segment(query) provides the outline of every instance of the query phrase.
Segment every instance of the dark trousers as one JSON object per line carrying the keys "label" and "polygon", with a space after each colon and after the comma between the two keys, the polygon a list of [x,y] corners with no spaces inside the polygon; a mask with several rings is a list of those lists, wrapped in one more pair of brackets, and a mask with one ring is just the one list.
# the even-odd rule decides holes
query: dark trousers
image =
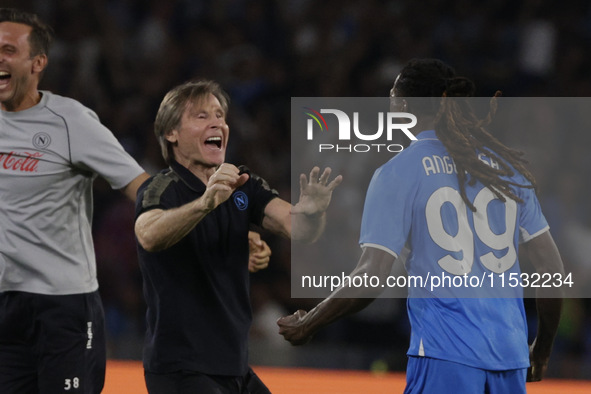
{"label": "dark trousers", "polygon": [[106,367],[106,355],[104,329],[104,314],[100,297],[98,292],[83,294],[54,296],[11,291],[0,293],[0,393],[6,394],[69,393],[100,393],[103,387]]}

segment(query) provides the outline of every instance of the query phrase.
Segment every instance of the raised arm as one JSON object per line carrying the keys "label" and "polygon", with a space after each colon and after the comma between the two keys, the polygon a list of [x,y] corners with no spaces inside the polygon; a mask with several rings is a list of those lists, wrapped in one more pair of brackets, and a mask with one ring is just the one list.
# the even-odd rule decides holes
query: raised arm
{"label": "raised arm", "polygon": [[[358,312],[367,306],[382,293],[383,287],[355,287],[341,286],[322,302],[308,312],[300,310],[291,315],[280,318],[277,322],[280,334],[293,345],[301,345],[307,343],[319,329],[345,316]],[[395,257],[385,251],[371,247],[364,247],[363,251],[357,266],[350,275],[352,279],[356,276],[377,276],[383,284],[391,270]]]}
{"label": "raised arm", "polygon": [[169,209],[155,209],[142,213],[137,219],[135,225],[135,233],[139,242],[144,249],[151,252],[167,249],[177,243],[184,237],[210,212],[230,197],[234,190],[244,184],[248,179],[248,174],[239,174],[238,168],[225,162],[218,169],[209,179],[205,193],[199,198],[180,207]]}
{"label": "raised arm", "polygon": [[294,206],[278,198],[271,200],[265,209],[265,216],[263,220],[263,227],[274,232],[297,241],[308,242],[315,242],[324,231],[325,221],[325,212],[330,203],[333,190],[342,182],[342,176],[338,176],[330,182],[328,182],[331,172],[331,168],[326,168],[321,176],[319,167],[314,167],[310,173],[309,180],[303,173],[300,177],[300,195],[298,203]]}
{"label": "raised arm", "polygon": [[[530,366],[527,376],[527,381],[540,381],[545,374],[559,323],[562,305],[562,289],[548,288],[539,287],[536,293],[536,306],[538,317],[537,335],[530,348]],[[529,259],[539,274],[548,273],[553,274],[558,273],[564,276],[564,269],[561,257],[550,232],[546,231],[523,245]]]}

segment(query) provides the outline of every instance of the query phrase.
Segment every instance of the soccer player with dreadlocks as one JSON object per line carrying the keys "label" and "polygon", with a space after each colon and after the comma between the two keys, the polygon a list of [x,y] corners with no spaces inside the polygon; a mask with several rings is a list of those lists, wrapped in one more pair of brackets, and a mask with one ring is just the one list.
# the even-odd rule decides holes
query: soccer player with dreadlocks
{"label": "soccer player with dreadlocks", "polygon": [[[475,88],[470,80],[457,76],[451,67],[436,59],[414,59],[405,66],[397,77],[391,92],[391,110],[407,111],[417,115],[418,140],[376,171],[368,188],[361,226],[362,255],[351,276],[376,275],[384,282],[405,246],[411,249],[405,264],[409,275],[477,275],[520,273],[518,251],[524,252],[538,272],[563,273],[563,265],[536,196],[534,178],[526,168],[522,153],[505,146],[485,130],[496,109],[496,93],[491,102],[491,111],[485,119],[478,119],[466,98],[473,95]],[[473,296],[464,298],[417,287],[409,289],[407,304],[411,333],[408,356],[406,393],[525,393],[525,382],[541,380],[546,370],[560,316],[561,298],[537,299],[538,331],[532,346],[528,347],[526,316],[521,295],[503,298]],[[342,317],[360,311],[381,294],[382,287],[353,288],[344,285],[307,313],[301,310],[278,320],[279,333],[294,345],[305,344],[322,327]]]}

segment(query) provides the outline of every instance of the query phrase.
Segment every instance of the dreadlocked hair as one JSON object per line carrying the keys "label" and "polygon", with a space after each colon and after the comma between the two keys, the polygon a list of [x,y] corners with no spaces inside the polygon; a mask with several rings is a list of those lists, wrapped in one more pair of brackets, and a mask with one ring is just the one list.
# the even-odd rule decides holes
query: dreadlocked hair
{"label": "dreadlocked hair", "polygon": [[[502,94],[498,90],[491,99],[488,115],[483,119],[478,118],[466,98],[473,96],[475,89],[473,82],[466,78],[455,76],[455,70],[437,59],[415,59],[408,63],[400,73],[397,89],[406,97],[432,97],[437,100],[431,100],[427,105],[431,108],[422,108],[436,114],[434,121],[437,138],[442,142],[452,158],[456,166],[461,196],[466,205],[475,213],[476,209],[466,196],[466,183],[473,185],[478,181],[491,190],[498,199],[505,202],[507,197],[518,202],[524,202],[513,191],[511,187],[536,188],[535,178],[526,167],[527,161],[523,158],[524,152],[509,148],[485,130],[485,127],[489,125],[497,110],[497,98]],[[502,178],[514,176],[513,168],[523,175],[529,183],[524,185]],[[494,168],[479,159],[479,153],[484,153],[499,164],[499,168]],[[398,88],[401,81],[402,85]]]}

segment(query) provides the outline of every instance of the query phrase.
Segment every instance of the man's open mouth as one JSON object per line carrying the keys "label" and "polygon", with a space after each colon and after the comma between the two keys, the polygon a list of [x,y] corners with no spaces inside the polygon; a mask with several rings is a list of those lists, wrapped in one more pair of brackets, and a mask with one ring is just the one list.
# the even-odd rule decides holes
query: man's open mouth
{"label": "man's open mouth", "polygon": [[218,136],[213,136],[215,137],[209,137],[205,142],[206,145],[210,146],[214,146],[220,149],[222,145],[222,138]]}
{"label": "man's open mouth", "polygon": [[4,84],[8,82],[10,80],[11,76],[12,75],[8,72],[4,71],[0,71],[0,84]]}

